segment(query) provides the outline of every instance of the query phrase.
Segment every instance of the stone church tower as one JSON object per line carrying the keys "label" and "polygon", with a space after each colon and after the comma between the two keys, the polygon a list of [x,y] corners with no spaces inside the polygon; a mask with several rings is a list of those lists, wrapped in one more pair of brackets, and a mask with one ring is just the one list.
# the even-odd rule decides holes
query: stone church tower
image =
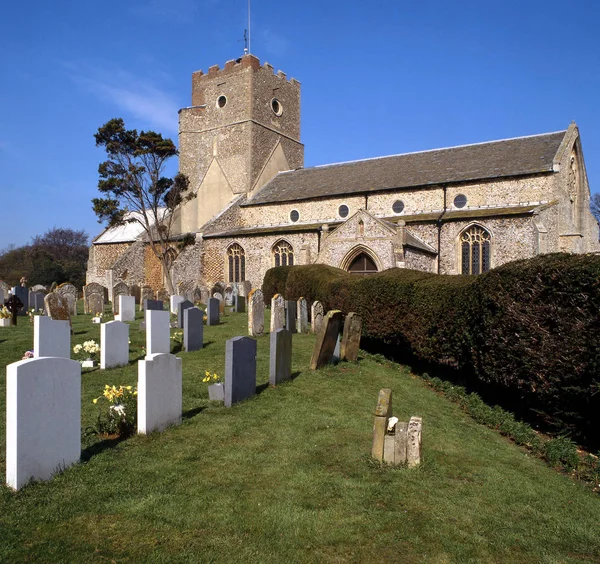
{"label": "stone church tower", "polygon": [[198,71],[192,74],[192,106],[179,111],[179,133],[180,171],[189,177],[191,190],[198,196],[182,206],[175,221],[175,233],[201,232],[202,226],[225,209],[240,195],[245,194],[250,197],[280,171],[292,170],[303,166],[304,147],[300,142],[300,83],[294,79],[288,80],[283,72],[279,71],[275,74],[271,65],[264,63],[252,55],[246,55],[239,59],[228,61],[222,70],[218,65],[209,68],[208,73]]}

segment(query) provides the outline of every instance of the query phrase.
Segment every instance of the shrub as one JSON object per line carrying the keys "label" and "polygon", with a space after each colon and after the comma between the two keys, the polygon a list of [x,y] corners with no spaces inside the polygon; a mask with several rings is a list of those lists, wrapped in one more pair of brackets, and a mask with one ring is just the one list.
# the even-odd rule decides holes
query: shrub
{"label": "shrub", "polygon": [[576,469],[579,464],[579,457],[576,445],[572,440],[563,436],[554,438],[545,443],[544,447],[545,451],[545,457],[549,464],[556,467],[562,465],[568,470]]}
{"label": "shrub", "polygon": [[263,282],[262,289],[264,297],[264,301],[266,305],[270,305],[272,297],[276,294],[281,294],[285,296],[285,288],[288,275],[293,267],[283,266],[285,267],[275,267],[266,271]]}

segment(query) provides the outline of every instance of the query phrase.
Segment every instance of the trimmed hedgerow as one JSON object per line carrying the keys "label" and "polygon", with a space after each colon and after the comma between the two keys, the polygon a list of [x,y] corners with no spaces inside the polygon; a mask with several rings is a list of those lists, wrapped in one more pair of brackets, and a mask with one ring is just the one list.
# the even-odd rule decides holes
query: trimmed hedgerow
{"label": "trimmed hedgerow", "polygon": [[363,335],[390,345],[406,347],[417,359],[456,367],[471,382],[481,382],[528,410],[537,412],[547,424],[571,433],[581,440],[594,443],[594,432],[600,422],[600,255],[552,254],[506,264],[478,277],[438,275],[403,269],[393,269],[369,276],[353,276],[332,267],[318,265],[287,267],[268,271],[263,289],[267,301],[278,291],[290,300],[303,296],[310,301],[317,299],[328,309],[357,312],[363,318]]}

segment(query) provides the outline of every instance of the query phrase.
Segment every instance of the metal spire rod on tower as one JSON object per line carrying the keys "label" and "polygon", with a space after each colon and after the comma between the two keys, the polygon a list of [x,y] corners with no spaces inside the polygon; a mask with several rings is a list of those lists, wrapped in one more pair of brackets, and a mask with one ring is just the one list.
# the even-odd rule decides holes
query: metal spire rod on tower
{"label": "metal spire rod on tower", "polygon": [[250,18],[251,0],[248,0],[248,53],[251,53],[251,49],[250,36],[251,38],[250,31],[251,27],[250,29],[251,22]]}

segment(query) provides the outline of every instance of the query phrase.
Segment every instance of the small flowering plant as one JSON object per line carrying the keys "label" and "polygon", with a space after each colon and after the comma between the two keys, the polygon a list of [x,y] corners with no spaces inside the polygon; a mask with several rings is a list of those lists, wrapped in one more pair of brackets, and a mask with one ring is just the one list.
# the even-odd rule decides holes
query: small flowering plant
{"label": "small flowering plant", "polygon": [[171,337],[175,343],[183,344],[183,331],[175,331]]}
{"label": "small flowering plant", "polygon": [[134,433],[137,421],[137,390],[130,386],[111,386],[107,384],[101,396],[93,399],[93,403],[98,404],[99,400],[104,407],[98,415],[96,430],[98,434],[117,435],[124,437]]}
{"label": "small flowering plant", "polygon": [[76,344],[73,348],[73,352],[77,355],[86,356],[90,360],[98,360],[98,356],[100,352],[100,346],[94,340],[90,340],[85,342],[82,344]]}
{"label": "small flowering plant", "polygon": [[215,373],[211,374],[210,372],[206,370],[205,372],[205,376],[202,380],[202,382],[207,383],[221,383],[222,381],[222,377]]}
{"label": "small flowering plant", "polygon": [[22,360],[30,359],[34,358],[34,352],[33,350],[29,350],[25,352],[22,358]]}
{"label": "small flowering plant", "polygon": [[5,305],[0,310],[0,319],[5,319],[12,318],[12,314]]}

